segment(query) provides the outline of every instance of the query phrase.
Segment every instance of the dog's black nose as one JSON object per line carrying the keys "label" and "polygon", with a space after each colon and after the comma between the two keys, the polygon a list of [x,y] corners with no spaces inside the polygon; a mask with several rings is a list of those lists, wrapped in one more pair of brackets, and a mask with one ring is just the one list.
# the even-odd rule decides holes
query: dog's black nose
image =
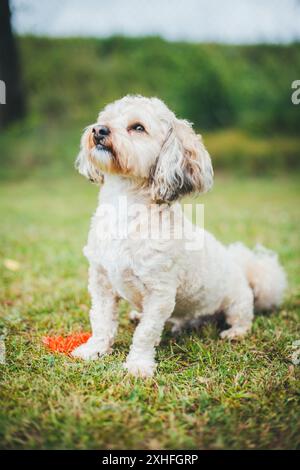
{"label": "dog's black nose", "polygon": [[108,127],[100,125],[95,125],[92,130],[94,143],[97,145],[97,144],[102,143],[100,142],[104,140],[104,138],[110,134],[110,130]]}

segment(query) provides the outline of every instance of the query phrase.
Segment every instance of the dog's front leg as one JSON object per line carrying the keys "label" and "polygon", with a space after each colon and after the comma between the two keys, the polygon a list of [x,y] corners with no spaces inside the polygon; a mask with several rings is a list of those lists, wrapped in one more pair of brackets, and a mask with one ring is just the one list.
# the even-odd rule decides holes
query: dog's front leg
{"label": "dog's front leg", "polygon": [[155,347],[159,344],[165,323],[171,315],[174,309],[175,303],[175,293],[168,289],[153,293],[144,301],[143,310],[140,322],[135,331],[131,348],[124,367],[133,375],[143,377],[148,377],[152,376],[156,368],[155,359]]}
{"label": "dog's front leg", "polygon": [[90,319],[92,330],[92,337],[84,344],[75,349],[72,353],[73,357],[78,357],[86,360],[93,359],[97,359],[101,356],[110,352],[117,329],[117,299],[115,294],[104,270],[99,266],[91,265],[89,269],[89,291],[91,296],[92,304],[90,312]]}

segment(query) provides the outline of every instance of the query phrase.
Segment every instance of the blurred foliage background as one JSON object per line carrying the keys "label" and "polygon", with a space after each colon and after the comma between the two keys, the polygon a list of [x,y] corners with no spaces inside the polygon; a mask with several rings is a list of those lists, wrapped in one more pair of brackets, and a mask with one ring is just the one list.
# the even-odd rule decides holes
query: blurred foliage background
{"label": "blurred foliage background", "polygon": [[179,116],[191,120],[203,135],[216,169],[260,174],[295,171],[299,170],[300,139],[299,135],[300,107],[291,103],[291,84],[300,75],[300,44],[238,46],[209,44],[171,43],[157,37],[137,38],[113,37],[106,39],[91,39],[85,38],[55,39],[36,37],[17,37],[17,43],[20,55],[27,106],[27,117],[1,131],[0,140],[1,155],[0,178],[10,178],[23,177],[35,171],[48,176],[73,171],[73,161],[78,150],[80,135],[85,126],[94,121],[100,109],[106,104],[126,94],[156,95],[165,101]]}

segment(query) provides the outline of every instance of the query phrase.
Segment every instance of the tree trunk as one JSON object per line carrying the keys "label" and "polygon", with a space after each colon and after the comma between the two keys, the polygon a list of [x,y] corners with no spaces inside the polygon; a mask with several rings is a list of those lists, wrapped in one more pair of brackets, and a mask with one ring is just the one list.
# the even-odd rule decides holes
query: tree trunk
{"label": "tree trunk", "polygon": [[[23,91],[21,83],[20,69],[16,44],[12,31],[11,24],[11,14],[9,4],[9,0],[1,0],[0,3],[0,85],[0,100],[0,129],[3,128],[12,122],[23,117],[25,113],[25,105]],[[6,104],[2,104],[4,97]]]}

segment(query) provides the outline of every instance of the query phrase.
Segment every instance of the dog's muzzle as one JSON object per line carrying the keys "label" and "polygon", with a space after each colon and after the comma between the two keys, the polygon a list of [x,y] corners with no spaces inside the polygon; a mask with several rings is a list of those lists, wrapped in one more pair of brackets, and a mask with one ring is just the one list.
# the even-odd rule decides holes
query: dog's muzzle
{"label": "dog's muzzle", "polygon": [[105,147],[105,140],[108,135],[109,137],[110,131],[110,130],[108,127],[100,125],[97,125],[93,127],[92,131],[93,137],[93,141],[96,146],[100,145],[101,146]]}

